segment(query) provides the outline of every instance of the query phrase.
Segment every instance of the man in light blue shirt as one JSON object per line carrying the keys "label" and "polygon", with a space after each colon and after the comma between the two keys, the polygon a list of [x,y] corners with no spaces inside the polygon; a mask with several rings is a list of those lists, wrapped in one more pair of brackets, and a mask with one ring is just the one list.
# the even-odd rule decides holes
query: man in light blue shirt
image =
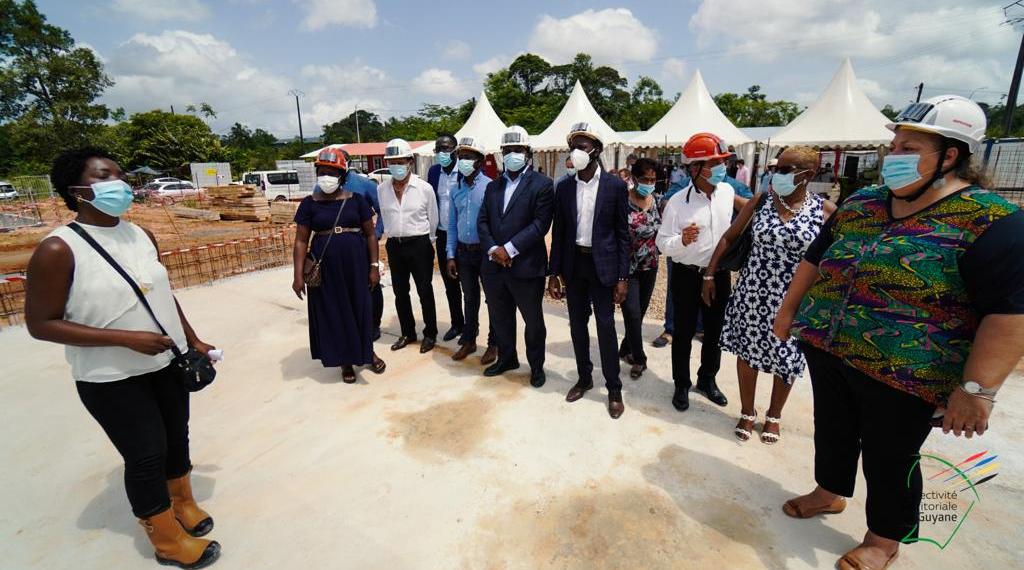
{"label": "man in light blue shirt", "polygon": [[[479,332],[479,313],[482,283],[480,273],[485,253],[481,247],[477,224],[480,209],[484,199],[486,187],[493,180],[481,172],[485,157],[485,148],[472,137],[463,137],[456,148],[458,177],[456,186],[449,191],[448,230],[446,238],[446,272],[451,279],[458,279],[463,294],[465,323],[459,341],[460,349],[452,355],[452,360],[461,361],[477,350],[476,340]],[[493,334],[488,334],[488,351],[493,345]]]}

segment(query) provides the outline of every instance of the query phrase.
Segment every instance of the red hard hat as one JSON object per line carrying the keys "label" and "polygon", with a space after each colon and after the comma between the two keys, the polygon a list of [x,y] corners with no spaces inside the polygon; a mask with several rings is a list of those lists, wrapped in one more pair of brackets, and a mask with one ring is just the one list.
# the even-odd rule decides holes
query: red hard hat
{"label": "red hard hat", "polygon": [[336,168],[340,170],[347,171],[347,161],[343,152],[338,148],[325,148],[319,152],[315,161],[315,166],[327,166]]}
{"label": "red hard hat", "polygon": [[708,160],[718,158],[727,158],[732,155],[723,139],[712,133],[703,132],[695,134],[689,138],[687,142],[683,145],[682,151],[685,163]]}

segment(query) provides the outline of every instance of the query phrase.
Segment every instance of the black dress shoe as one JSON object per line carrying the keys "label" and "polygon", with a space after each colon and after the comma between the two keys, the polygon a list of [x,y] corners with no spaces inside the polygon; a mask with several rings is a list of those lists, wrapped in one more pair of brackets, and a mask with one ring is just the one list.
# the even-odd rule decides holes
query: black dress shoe
{"label": "black dress shoe", "polygon": [[723,407],[727,405],[728,401],[726,397],[718,388],[714,381],[706,383],[698,383],[694,390],[703,395],[717,405]]}
{"label": "black dress shoe", "polygon": [[436,339],[429,337],[425,337],[421,343],[419,351],[422,354],[431,351],[435,347],[436,343]]}
{"label": "black dress shoe", "polygon": [[624,413],[624,402],[623,404],[621,393],[609,393],[608,400],[608,410],[609,414],[612,419],[618,419]]}
{"label": "black dress shoe", "polygon": [[543,386],[546,382],[546,376],[542,368],[531,372],[531,377],[530,384],[535,388],[539,388]]}
{"label": "black dress shoe", "polygon": [[416,337],[411,337],[401,336],[390,347],[392,351],[396,351],[404,348],[411,343],[416,341]]}
{"label": "black dress shoe", "polygon": [[500,375],[505,372],[517,369],[521,366],[518,360],[508,361],[500,361],[499,361],[485,369],[483,373],[485,377],[492,377]]}
{"label": "black dress shoe", "polygon": [[672,404],[676,410],[682,412],[686,411],[689,407],[688,389],[676,388],[674,395],[672,399]]}
{"label": "black dress shoe", "polygon": [[586,392],[593,388],[593,385],[592,381],[586,382],[580,381],[571,388],[566,397],[566,402],[574,402],[582,398]]}
{"label": "black dress shoe", "polygon": [[461,328],[452,327],[445,333],[443,337],[443,341],[447,342],[452,340],[463,333]]}

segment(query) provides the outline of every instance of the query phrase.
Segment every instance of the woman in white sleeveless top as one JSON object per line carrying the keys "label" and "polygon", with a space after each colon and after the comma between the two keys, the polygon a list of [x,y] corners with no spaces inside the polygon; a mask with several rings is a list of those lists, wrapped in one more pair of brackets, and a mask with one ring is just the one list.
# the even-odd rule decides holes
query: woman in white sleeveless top
{"label": "woman in white sleeveless top", "polygon": [[51,173],[52,184],[70,209],[77,212],[76,222],[117,261],[139,286],[168,335],[164,337],[127,282],[80,236],[66,226],[57,229],[39,244],[29,263],[24,317],[30,334],[37,339],[63,344],[81,400],[125,460],[125,485],[130,505],[154,545],[159,562],[186,568],[200,568],[215,562],[221,550],[217,542],[196,538],[212,531],[213,519],[196,504],[191,491],[188,435],[189,393],[181,379],[169,371],[173,346],[184,352],[190,346],[205,354],[214,348],[198,339],[172,295],[166,270],[160,262],[155,240],[149,232],[120,218],[132,204],[131,188],[121,180],[122,170],[107,153],[97,148],[66,152],[55,160]]}

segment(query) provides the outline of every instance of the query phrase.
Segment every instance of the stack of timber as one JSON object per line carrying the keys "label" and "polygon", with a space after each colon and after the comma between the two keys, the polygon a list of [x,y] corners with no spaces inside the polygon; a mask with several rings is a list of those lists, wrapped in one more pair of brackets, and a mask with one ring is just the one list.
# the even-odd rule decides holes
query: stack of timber
{"label": "stack of timber", "polygon": [[173,216],[181,218],[205,220],[206,221],[218,221],[221,219],[221,215],[216,211],[192,208],[181,206],[176,206],[169,209]]}
{"label": "stack of timber", "polygon": [[206,187],[206,196],[211,199],[212,209],[218,212],[223,220],[259,221],[266,221],[270,219],[270,209],[264,194],[254,185],[228,185]]}
{"label": "stack of timber", "polygon": [[280,200],[270,203],[270,210],[271,222],[275,224],[289,224],[293,222],[296,210],[300,202],[292,202]]}

